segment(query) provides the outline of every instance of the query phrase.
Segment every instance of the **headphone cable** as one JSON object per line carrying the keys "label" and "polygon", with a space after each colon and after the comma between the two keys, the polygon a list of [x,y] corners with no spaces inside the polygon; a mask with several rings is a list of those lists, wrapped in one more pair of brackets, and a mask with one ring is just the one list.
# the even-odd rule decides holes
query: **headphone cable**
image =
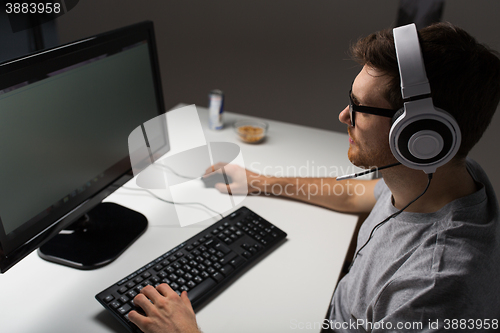
{"label": "headphone cable", "polygon": [[376,230],[392,218],[396,217],[400,214],[412,204],[416,201],[426,193],[430,185],[433,175],[434,174],[430,173],[428,175],[428,180],[427,185],[425,188],[423,192],[401,209],[398,211],[394,213],[381,222],[380,222],[372,229],[368,239],[364,244],[356,253],[352,261],[347,270],[349,272],[351,268],[360,251],[368,244]]}

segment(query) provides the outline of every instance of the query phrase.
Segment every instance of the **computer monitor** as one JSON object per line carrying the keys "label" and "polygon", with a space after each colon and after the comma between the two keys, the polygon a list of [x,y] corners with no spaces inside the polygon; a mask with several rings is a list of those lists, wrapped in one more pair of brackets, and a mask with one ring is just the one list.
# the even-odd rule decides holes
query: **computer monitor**
{"label": "computer monitor", "polygon": [[[0,272],[4,272],[38,247],[41,258],[82,269],[90,269],[102,266],[112,261],[143,233],[147,226],[147,220],[142,214],[112,203],[101,203],[103,199],[132,177],[128,146],[128,136],[137,126],[165,112],[152,22],[144,22],[88,38],[0,64]],[[158,153],[165,153],[170,149],[166,138]]]}

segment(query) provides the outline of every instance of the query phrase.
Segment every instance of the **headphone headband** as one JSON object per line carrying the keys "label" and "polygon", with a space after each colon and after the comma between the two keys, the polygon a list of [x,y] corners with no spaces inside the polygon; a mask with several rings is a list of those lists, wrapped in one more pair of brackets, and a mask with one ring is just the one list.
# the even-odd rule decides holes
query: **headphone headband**
{"label": "headphone headband", "polygon": [[414,23],[400,27],[394,28],[393,32],[401,82],[401,90],[403,99],[428,94],[431,92],[429,83],[427,78],[420,46],[416,27]]}

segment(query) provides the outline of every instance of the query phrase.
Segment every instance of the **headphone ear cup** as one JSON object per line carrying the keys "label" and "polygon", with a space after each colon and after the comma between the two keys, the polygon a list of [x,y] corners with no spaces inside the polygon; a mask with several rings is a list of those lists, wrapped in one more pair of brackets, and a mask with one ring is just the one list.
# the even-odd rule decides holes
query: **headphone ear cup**
{"label": "headphone ear cup", "polygon": [[420,100],[404,104],[405,108],[398,110],[392,119],[391,129],[389,135],[389,140],[391,151],[397,160],[407,167],[422,170],[427,173],[431,173],[435,172],[436,168],[446,163],[451,160],[459,149],[461,138],[459,126],[451,115],[440,109],[436,109],[432,104],[432,100]]}
{"label": "headphone ear cup", "polygon": [[402,114],[403,116],[404,110],[404,108],[405,107],[401,108],[397,111],[396,112],[393,116],[391,120],[391,127]]}

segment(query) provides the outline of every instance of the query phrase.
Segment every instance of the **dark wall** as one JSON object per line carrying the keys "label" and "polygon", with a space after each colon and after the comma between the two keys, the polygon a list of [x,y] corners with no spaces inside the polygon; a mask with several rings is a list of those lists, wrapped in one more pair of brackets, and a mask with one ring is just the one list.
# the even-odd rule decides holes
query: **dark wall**
{"label": "dark wall", "polygon": [[[254,116],[280,120],[325,129],[345,132],[345,126],[338,122],[338,114],[346,105],[348,88],[360,68],[349,59],[347,50],[350,43],[374,31],[395,25],[399,0],[370,1],[366,0],[180,0],[109,1],[81,0],[75,8],[57,20],[60,42],[67,42],[144,20],[151,20],[155,23],[166,106],[171,107],[181,102],[207,106],[207,92],[215,88],[224,90],[226,94],[226,110]],[[443,18],[464,28],[480,40],[500,50],[500,21],[497,17],[500,10],[500,2],[487,0],[447,0],[445,4]],[[500,116],[497,112],[490,127],[471,155],[483,165],[500,195],[500,174],[496,171],[500,161],[497,147],[500,142]]]}
{"label": "dark wall", "polygon": [[157,37],[166,104],[168,108],[180,102],[207,106],[207,93],[214,88],[222,89],[226,94],[226,109],[234,112],[334,130],[346,130],[337,120],[338,113],[346,106],[349,86],[357,72],[355,64],[348,60],[347,48],[350,42],[367,33],[394,25],[398,0],[384,1],[384,8],[374,1],[290,0],[255,0],[133,1],[129,0],[115,1],[86,0],[79,3],[76,8],[58,20],[61,41],[66,42],[146,19],[154,20]]}

